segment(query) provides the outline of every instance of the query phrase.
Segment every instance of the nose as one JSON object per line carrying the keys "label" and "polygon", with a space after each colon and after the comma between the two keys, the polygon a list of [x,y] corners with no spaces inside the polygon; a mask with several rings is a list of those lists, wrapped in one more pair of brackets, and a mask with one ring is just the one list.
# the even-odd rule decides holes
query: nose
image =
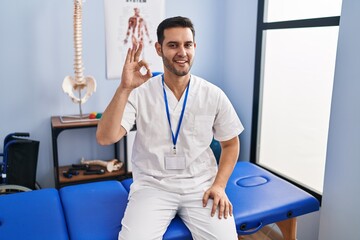
{"label": "nose", "polygon": [[180,46],[178,51],[178,55],[182,57],[185,57],[186,55],[186,50],[184,46]]}

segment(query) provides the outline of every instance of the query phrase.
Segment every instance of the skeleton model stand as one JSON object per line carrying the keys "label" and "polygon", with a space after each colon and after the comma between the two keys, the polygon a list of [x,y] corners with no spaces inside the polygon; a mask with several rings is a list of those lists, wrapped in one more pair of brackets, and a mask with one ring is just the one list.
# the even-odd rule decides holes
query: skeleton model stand
{"label": "skeleton model stand", "polygon": [[[66,120],[66,122],[73,122],[80,121],[88,117],[83,115],[82,110],[82,104],[86,102],[89,98],[96,90],[96,81],[92,76],[88,76],[84,77],[83,71],[84,69],[82,59],[82,0],[74,0],[74,46],[75,52],[74,63],[74,67],[75,77],[69,76],[65,77],[62,86],[63,91],[70,97],[73,102],[79,104],[79,116],[66,116],[60,120],[72,118],[75,120]],[[86,92],[84,96],[82,96],[82,91]],[[77,92],[78,97],[73,93]]]}

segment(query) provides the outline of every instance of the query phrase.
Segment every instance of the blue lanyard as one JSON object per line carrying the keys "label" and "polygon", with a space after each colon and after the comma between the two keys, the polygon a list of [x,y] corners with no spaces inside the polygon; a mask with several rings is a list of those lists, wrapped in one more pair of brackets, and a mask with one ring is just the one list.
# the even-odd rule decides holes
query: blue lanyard
{"label": "blue lanyard", "polygon": [[174,134],[172,130],[170,115],[168,104],[167,95],[165,90],[164,77],[164,73],[162,76],[162,81],[164,97],[165,104],[167,116],[172,136],[173,146],[174,153],[176,153],[176,145],[180,130],[180,127],[182,122],[185,109],[187,101],[188,94],[190,81],[189,82],[186,89],[185,96],[181,113],[177,128],[175,135]]}

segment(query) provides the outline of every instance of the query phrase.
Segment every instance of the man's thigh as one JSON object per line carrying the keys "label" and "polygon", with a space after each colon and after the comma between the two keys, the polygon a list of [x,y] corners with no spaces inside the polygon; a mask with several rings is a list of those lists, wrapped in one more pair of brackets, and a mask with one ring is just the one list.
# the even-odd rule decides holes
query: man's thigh
{"label": "man's thigh", "polygon": [[142,189],[139,189],[130,196],[129,200],[122,223],[122,229],[119,234],[119,240],[140,240],[161,239],[171,221],[174,217],[176,213],[178,205],[178,195],[173,193],[169,193],[152,188],[146,188]]}
{"label": "man's thigh", "polygon": [[190,230],[194,239],[197,240],[234,240],[238,239],[237,235],[235,222],[233,216],[228,216],[226,220],[224,217],[221,219],[218,218],[218,208],[215,215],[211,218],[211,210],[213,202],[210,198],[206,207],[202,207],[202,202],[203,192],[200,193],[183,195],[181,200],[179,212],[178,213],[179,215]]}

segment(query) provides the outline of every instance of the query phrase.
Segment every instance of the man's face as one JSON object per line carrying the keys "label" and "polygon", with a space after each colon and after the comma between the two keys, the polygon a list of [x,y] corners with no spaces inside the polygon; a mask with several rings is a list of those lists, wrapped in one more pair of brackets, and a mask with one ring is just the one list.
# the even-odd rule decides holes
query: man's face
{"label": "man's face", "polygon": [[162,57],[164,66],[166,69],[177,76],[184,76],[188,74],[192,66],[195,54],[196,43],[194,42],[193,35],[189,28],[176,27],[178,28],[169,28],[164,31],[164,40],[162,46],[158,43],[156,44],[156,48],[158,55]]}

